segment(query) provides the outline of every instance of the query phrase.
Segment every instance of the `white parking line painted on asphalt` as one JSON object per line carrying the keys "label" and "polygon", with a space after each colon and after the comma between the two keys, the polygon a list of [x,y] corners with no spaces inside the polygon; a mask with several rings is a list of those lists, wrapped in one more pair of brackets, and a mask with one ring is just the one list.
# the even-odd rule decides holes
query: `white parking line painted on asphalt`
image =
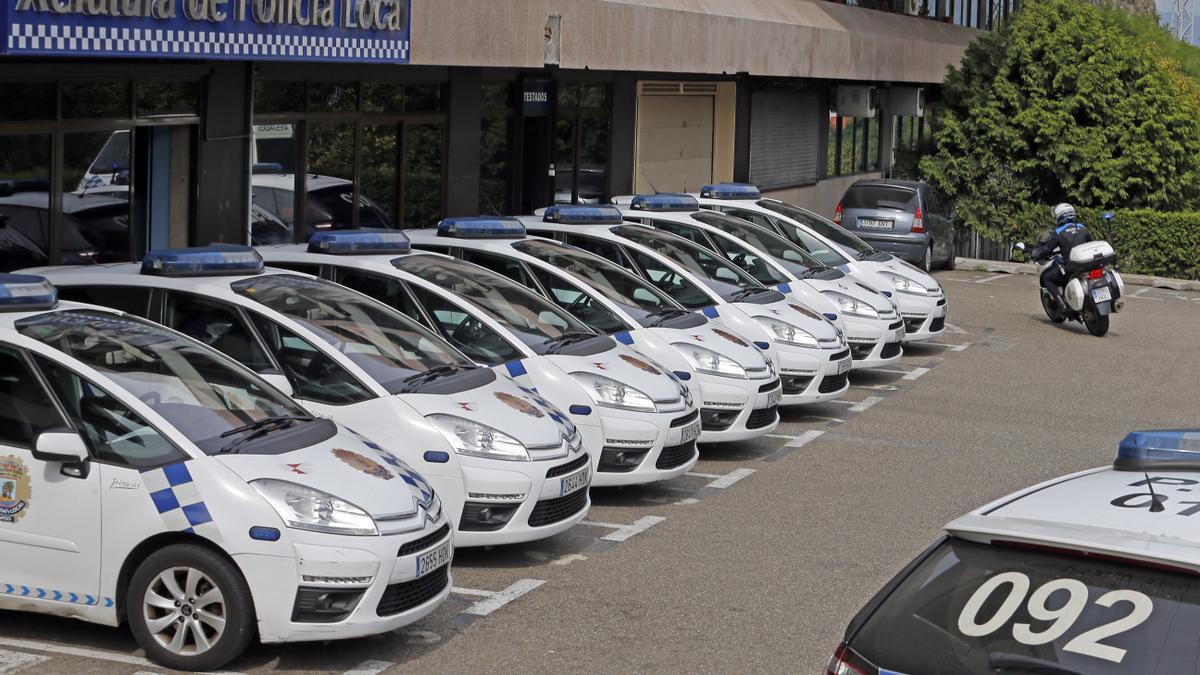
{"label": "white parking line painted on asphalt", "polygon": [[714,489],[727,489],[741,480],[755,473],[755,470],[746,468],[741,468],[733,470],[729,473],[714,480],[704,487]]}
{"label": "white parking line painted on asphalt", "polygon": [[545,584],[544,580],[528,579],[520,579],[503,590],[493,593],[464,610],[464,613],[479,616],[487,616],[513,601]]}
{"label": "white parking line painted on asphalt", "polygon": [[871,368],[870,371],[872,373],[880,373],[893,374],[906,375],[911,371],[903,370],[880,368]]}
{"label": "white parking line painted on asphalt", "polygon": [[395,664],[393,662],[376,660],[369,660],[361,663],[349,670],[344,672],[343,675],[378,675]]}
{"label": "white parking line painted on asphalt", "polygon": [[967,331],[953,324],[947,322],[945,325],[945,331],[949,333],[960,334],[967,334]]}
{"label": "white parking line painted on asphalt", "polygon": [[954,344],[950,344],[938,342],[921,342],[915,344],[922,345],[928,345],[945,347],[954,352],[960,352],[964,351],[972,345],[972,343]]}
{"label": "white parking line painted on asphalt", "polygon": [[853,405],[848,409],[852,412],[859,413],[864,412],[879,403],[883,401],[883,397],[870,396],[863,400],[863,401]]}
{"label": "white parking line painted on asphalt", "polygon": [[571,553],[573,554],[565,554],[554,560],[550,564],[558,566],[566,566],[577,561],[584,561],[588,560],[588,557],[581,554]]}
{"label": "white parking line painted on asphalt", "polygon": [[1006,273],[1004,274],[998,274],[975,281],[974,283],[983,284],[991,282],[999,279],[1006,278],[1012,276]]}
{"label": "white parking line painted on asphalt", "polygon": [[[100,650],[59,645],[29,640],[8,638],[0,638],[0,646],[10,647],[18,649],[29,650],[112,662],[155,669],[157,665],[144,658]],[[241,675],[233,672],[213,673],[213,675]]]}
{"label": "white parking line painted on asphalt", "polygon": [[495,592],[485,590],[457,587],[452,587],[451,592],[456,594],[469,596],[482,597],[491,597]]}
{"label": "white parking line painted on asphalt", "polygon": [[589,521],[581,521],[581,524],[611,529],[615,531],[600,538],[606,541],[623,542],[659,523],[667,519],[659,516],[646,516],[630,524],[626,525]]}
{"label": "white parking line painted on asphalt", "polygon": [[0,675],[12,675],[28,669],[48,660],[50,657],[42,655],[6,650],[0,650]]}
{"label": "white parking line painted on asphalt", "polygon": [[918,367],[913,370],[902,377],[903,380],[916,380],[930,372],[930,368]]}
{"label": "white parking line painted on asphalt", "polygon": [[769,434],[765,434],[764,437],[769,438],[791,440],[795,437],[790,435],[778,434],[771,433]]}
{"label": "white parking line painted on asphalt", "polygon": [[674,505],[691,505],[699,503],[699,499],[692,497],[690,498],[686,498],[675,503]]}
{"label": "white parking line painted on asphalt", "polygon": [[711,474],[696,472],[688,472],[686,475],[688,476],[712,479],[717,479],[723,476],[716,474]]}
{"label": "white parking line painted on asphalt", "polygon": [[793,438],[785,447],[794,448],[800,448],[817,439],[826,432],[822,430],[808,430]]}

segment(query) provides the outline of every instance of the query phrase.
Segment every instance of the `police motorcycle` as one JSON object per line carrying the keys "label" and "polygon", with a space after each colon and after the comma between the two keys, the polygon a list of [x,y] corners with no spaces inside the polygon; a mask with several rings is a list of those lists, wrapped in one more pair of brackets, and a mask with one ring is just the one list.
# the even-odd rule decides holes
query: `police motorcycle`
{"label": "police motorcycle", "polygon": [[[1051,322],[1060,323],[1069,320],[1082,323],[1093,336],[1101,337],[1108,333],[1111,314],[1119,312],[1124,308],[1124,281],[1113,267],[1117,260],[1115,252],[1107,241],[1098,240],[1078,245],[1071,249],[1068,261],[1058,255],[1035,261],[1040,275],[1055,265],[1062,266],[1068,281],[1062,293],[1062,300],[1056,300],[1050,290],[1042,286],[1039,291],[1043,308]],[[1025,252],[1027,248],[1023,241],[1013,245],[1013,251]],[[1107,213],[1103,215],[1106,223],[1111,221],[1113,214]]]}

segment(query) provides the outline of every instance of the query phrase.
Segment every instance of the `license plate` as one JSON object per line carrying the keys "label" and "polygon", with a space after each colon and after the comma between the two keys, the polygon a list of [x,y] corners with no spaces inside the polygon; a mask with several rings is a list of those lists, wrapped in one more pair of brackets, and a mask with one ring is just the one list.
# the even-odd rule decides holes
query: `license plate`
{"label": "license plate", "polygon": [[894,221],[874,218],[859,218],[858,223],[859,227],[873,229],[885,229],[889,230],[894,228]]}
{"label": "license plate", "polygon": [[1097,303],[1111,301],[1112,299],[1111,288],[1107,286],[1091,289],[1092,300]]}
{"label": "license plate", "polygon": [[560,496],[568,495],[585,488],[589,485],[590,469],[586,466],[582,471],[576,474],[567,476],[561,479],[560,484]]}
{"label": "license plate", "polygon": [[450,542],[448,541],[438,547],[419,556],[417,560],[417,564],[416,577],[419,578],[437,569],[450,562],[451,552]]}
{"label": "license plate", "polygon": [[852,363],[852,358],[846,358],[839,362],[838,363],[838,369],[837,374],[840,375],[847,373],[851,369]]}
{"label": "license plate", "polygon": [[698,438],[701,432],[701,426],[699,422],[683,427],[680,444],[686,444]]}
{"label": "license plate", "polygon": [[775,407],[779,405],[782,399],[782,389],[780,389],[775,391],[768,394],[767,405],[768,408]]}
{"label": "license plate", "polygon": [[894,332],[894,334],[892,342],[901,342],[906,336],[906,329],[902,326]]}

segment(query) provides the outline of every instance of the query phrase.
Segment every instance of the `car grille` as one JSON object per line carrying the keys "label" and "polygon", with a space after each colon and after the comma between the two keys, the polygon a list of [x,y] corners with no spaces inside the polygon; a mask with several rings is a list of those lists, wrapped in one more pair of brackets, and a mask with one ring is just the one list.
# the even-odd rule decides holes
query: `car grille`
{"label": "car grille", "polygon": [[759,393],[766,393],[774,390],[780,387],[781,383],[779,379],[773,381],[763,385],[758,389]]}
{"label": "car grille", "polygon": [[667,470],[676,468],[686,463],[692,459],[696,452],[696,445],[695,440],[691,442],[675,446],[667,447],[663,448],[656,463],[656,468],[660,470]]}
{"label": "car grille", "polygon": [[835,354],[831,356],[829,360],[832,362],[837,362],[851,355],[850,349],[846,349]]}
{"label": "car grille", "polygon": [[901,320],[889,325],[889,330],[895,330],[901,328],[901,327],[903,323]]}
{"label": "car grille", "polygon": [[567,464],[554,467],[548,470],[546,474],[546,478],[552,478],[569,474],[584,466],[589,462],[589,455],[585,454],[575,460]]}
{"label": "car grille", "polygon": [[776,421],[778,414],[778,409],[776,405],[771,407],[765,408],[752,411],[746,422],[746,428],[752,430],[767,427]]}
{"label": "car grille", "polygon": [[700,411],[696,410],[690,414],[676,419],[671,422],[670,427],[675,428],[683,427],[688,425],[699,419]]}
{"label": "car grille", "polygon": [[945,327],[945,317],[936,318],[931,322],[929,331],[933,332],[937,332],[942,331]]}
{"label": "car grille", "polygon": [[826,376],[822,381],[818,389],[819,393],[826,394],[836,392],[844,388],[848,382],[848,374],[842,374],[834,376]]}
{"label": "car grille", "polygon": [[578,513],[586,507],[589,490],[581,489],[573,493],[563,497],[538,501],[528,520],[529,526],[535,527],[545,526],[562,521]]}
{"label": "car grille", "polygon": [[868,358],[878,343],[876,342],[870,342],[868,343],[856,343],[849,345],[853,360],[860,360]]}
{"label": "car grille", "polygon": [[908,318],[904,319],[905,326],[908,333],[914,333],[918,331],[925,321],[926,317],[919,317],[917,318]]}
{"label": "car grille", "polygon": [[431,534],[409,543],[402,545],[397,554],[398,557],[406,556],[426,549],[431,547],[449,535],[449,525],[446,524]]}
{"label": "car grille", "polygon": [[901,343],[897,342],[893,343],[885,344],[880,353],[880,358],[886,359],[894,357],[901,353]]}
{"label": "car grille", "polygon": [[389,585],[384,592],[377,607],[377,615],[382,617],[395,615],[415,608],[431,600],[441,593],[449,583],[449,573],[450,565],[447,564],[423,577],[412,581]]}
{"label": "car grille", "polygon": [[947,304],[947,300],[945,298],[943,298],[939,300],[938,299],[937,306],[944,306]]}

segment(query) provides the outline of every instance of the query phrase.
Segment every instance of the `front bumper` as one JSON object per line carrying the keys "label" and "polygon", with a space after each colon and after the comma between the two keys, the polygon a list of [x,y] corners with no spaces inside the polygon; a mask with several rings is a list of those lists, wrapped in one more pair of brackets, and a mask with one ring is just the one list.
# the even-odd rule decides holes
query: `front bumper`
{"label": "front bumper", "polygon": [[924,311],[910,311],[901,306],[901,317],[905,321],[907,333],[904,343],[909,343],[929,340],[944,334],[948,314],[948,302],[945,296],[931,298],[924,299]]}
{"label": "front bumper", "polygon": [[777,409],[782,399],[782,384],[779,378],[751,380],[739,380],[709,376],[702,380],[700,389],[702,429],[700,443],[731,442],[756,438],[774,430],[779,422]]}
{"label": "front bumper", "polygon": [[782,405],[800,405],[818,403],[839,398],[849,388],[848,373],[852,365],[850,350],[846,348],[835,350],[801,348],[777,343],[779,357],[778,369],[783,387]]}
{"label": "front bumper", "polygon": [[846,339],[852,355],[852,370],[859,370],[884,367],[897,363],[903,354],[901,345],[905,336],[900,334],[905,324],[897,318],[889,320],[872,321],[846,320]]}
{"label": "front bumper", "polygon": [[588,448],[589,452],[597,453],[592,486],[617,486],[643,484],[675,478],[691,470],[699,459],[696,443],[700,432],[699,408],[691,407],[672,413],[641,413],[597,406],[593,409],[599,414],[603,431],[603,439],[601,448]]}
{"label": "front bumper", "polygon": [[[451,566],[453,535],[445,517],[418,533],[370,537],[327,535],[289,530],[292,545],[280,542],[280,556],[249,553],[234,555],[234,559],[245,577],[254,601],[260,639],[265,643],[336,640],[376,635],[392,631],[429,616],[448,596],[452,587]],[[313,595],[312,591],[328,592],[335,595],[361,593],[347,616],[325,623],[294,620],[304,603],[300,599]],[[443,563],[418,574],[418,560],[448,545],[450,552]],[[333,579],[350,579],[370,577],[370,582],[336,583]]]}

